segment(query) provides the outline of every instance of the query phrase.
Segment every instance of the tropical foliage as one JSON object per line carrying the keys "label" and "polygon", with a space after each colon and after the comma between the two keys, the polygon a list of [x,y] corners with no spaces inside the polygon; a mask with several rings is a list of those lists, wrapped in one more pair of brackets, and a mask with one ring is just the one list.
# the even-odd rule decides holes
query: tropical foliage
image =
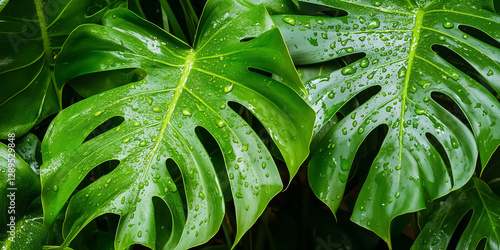
{"label": "tropical foliage", "polygon": [[212,0],[206,1],[164,0],[152,1],[96,0],[74,1],[60,0],[0,1],[0,63],[0,150],[2,223],[7,230],[0,231],[3,249],[186,249],[196,247],[207,249],[239,248],[244,249],[384,249],[500,248],[500,196],[497,148],[500,144],[500,18],[493,0],[444,1],[434,0],[398,1],[346,0]]}

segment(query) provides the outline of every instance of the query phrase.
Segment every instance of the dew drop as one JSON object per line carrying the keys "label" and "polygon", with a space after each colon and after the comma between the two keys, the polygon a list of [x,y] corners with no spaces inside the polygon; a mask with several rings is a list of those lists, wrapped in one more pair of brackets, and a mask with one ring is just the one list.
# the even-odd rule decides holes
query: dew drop
{"label": "dew drop", "polygon": [[183,109],[182,112],[183,115],[186,116],[191,116],[191,114],[190,110],[186,109]]}
{"label": "dew drop", "polygon": [[224,88],[224,92],[227,93],[231,92],[233,88],[233,84],[231,84],[229,85]]}
{"label": "dew drop", "polygon": [[243,198],[243,195],[239,192],[238,192],[234,195],[238,198]]}
{"label": "dew drop", "polygon": [[221,128],[224,127],[225,123],[223,120],[219,120],[217,123],[217,127]]}
{"label": "dew drop", "polygon": [[406,66],[405,68],[404,66],[400,68],[398,72],[398,77],[401,78],[405,77],[406,75],[406,70],[407,72]]}
{"label": "dew drop", "polygon": [[341,74],[344,75],[350,75],[355,73],[356,71],[356,69],[348,66],[344,67],[341,71]]}
{"label": "dew drop", "polygon": [[55,185],[53,187],[54,192],[57,192],[59,188],[57,187],[59,186]]}
{"label": "dew drop", "polygon": [[160,112],[161,110],[159,106],[155,106],[151,109],[155,112]]}
{"label": "dew drop", "polygon": [[415,112],[416,114],[421,115],[425,114],[425,110],[421,109],[416,109]]}
{"label": "dew drop", "polygon": [[454,27],[454,24],[450,22],[445,22],[444,24],[443,22],[443,27],[447,29],[450,29]]}
{"label": "dew drop", "polygon": [[489,70],[487,74],[487,76],[492,76],[494,74],[492,70]]}
{"label": "dew drop", "polygon": [[294,18],[289,17],[285,17],[281,19],[286,23],[290,24],[290,25],[294,26],[296,22]]}
{"label": "dew drop", "polygon": [[335,96],[336,95],[332,92],[331,91],[328,95],[328,98],[333,99]]}
{"label": "dew drop", "polygon": [[369,60],[365,58],[361,60],[360,65],[362,68],[365,68],[369,66]]}
{"label": "dew drop", "polygon": [[142,231],[139,231],[137,235],[139,236],[137,237],[142,237]]}
{"label": "dew drop", "polygon": [[102,114],[102,111],[98,111],[93,115],[98,116]]}
{"label": "dew drop", "polygon": [[380,21],[378,19],[374,18],[375,19],[372,19],[368,25],[368,29],[375,29],[380,27]]}

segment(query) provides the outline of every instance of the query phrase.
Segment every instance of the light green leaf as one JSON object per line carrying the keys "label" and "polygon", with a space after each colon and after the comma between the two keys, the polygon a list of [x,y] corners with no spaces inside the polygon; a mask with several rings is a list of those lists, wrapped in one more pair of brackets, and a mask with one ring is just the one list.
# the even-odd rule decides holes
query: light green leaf
{"label": "light green leaf", "polygon": [[[303,2],[310,8],[319,7],[323,10],[343,10],[348,13],[343,17],[280,15],[272,17],[282,31],[293,59],[298,64],[318,63],[349,55],[348,59],[357,58],[341,70],[331,72],[306,83],[309,94],[308,101],[317,113],[315,128],[316,133],[331,121],[346,103],[366,90],[378,92],[334,125],[323,138],[317,151],[312,156],[308,170],[310,184],[316,195],[335,212],[340,204],[357,150],[369,133],[380,126],[386,128],[387,134],[369,172],[358,198],[351,219],[360,225],[373,231],[390,244],[390,223],[396,216],[425,208],[426,201],[435,199],[463,186],[472,177],[478,154],[483,168],[500,142],[500,106],[495,96],[500,90],[500,16],[493,13],[492,1],[385,1],[312,0]],[[453,114],[439,103],[458,106]]]}
{"label": "light green leaf", "polygon": [[[229,105],[232,101],[243,105],[259,119],[282,153],[292,178],[309,153],[308,146],[311,139],[314,113],[296,92],[304,89],[290,59],[280,33],[263,7],[235,1],[210,1],[200,21],[194,49],[159,28],[124,9],[111,10],[103,19],[103,25],[84,25],[75,30],[64,45],[56,66],[59,83],[84,74],[130,68],[142,68],[148,75],[143,79],[88,98],[62,111],[51,124],[42,145],[44,164],[42,168],[42,197],[46,224],[50,225],[83,178],[95,167],[104,162],[112,160],[120,161],[116,169],[75,194],[69,204],[63,229],[67,245],[86,224],[98,216],[107,213],[115,213],[121,216],[115,241],[115,249],[123,249],[133,244],[141,244],[154,249],[186,249],[206,242],[218,231],[224,215],[224,198],[216,172],[205,149],[195,133],[195,128],[203,126],[215,139],[221,148],[236,210],[237,222],[236,243],[260,215],[272,197],[282,190],[280,176],[270,154],[256,133]],[[181,195],[165,162],[170,159],[174,160],[182,175],[187,203],[184,211]],[[124,121],[118,126],[84,143],[85,138],[98,126],[113,117],[123,117]],[[284,80],[280,82],[251,70],[256,69],[282,76]]]}

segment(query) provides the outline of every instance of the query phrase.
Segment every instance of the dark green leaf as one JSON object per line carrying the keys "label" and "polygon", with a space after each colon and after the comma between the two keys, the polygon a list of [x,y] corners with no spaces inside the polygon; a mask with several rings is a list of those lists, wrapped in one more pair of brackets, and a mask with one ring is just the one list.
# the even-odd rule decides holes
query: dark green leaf
{"label": "dark green leaf", "polygon": [[[229,102],[236,102],[246,107],[264,125],[283,155],[292,178],[309,153],[308,146],[311,138],[314,113],[295,91],[301,91],[303,87],[290,59],[279,31],[273,24],[264,7],[230,1],[210,1],[201,20],[194,49],[123,8],[111,11],[103,18],[103,25],[84,25],[75,30],[65,44],[57,63],[58,81],[63,82],[84,74],[130,68],[141,68],[147,72],[146,78],[86,99],[62,111],[51,124],[42,145],[43,158],[42,175],[45,221],[49,226],[77,186],[94,167],[106,161],[117,160],[121,163],[111,172],[74,195],[69,204],[63,229],[67,245],[87,223],[101,214],[112,213],[121,215],[114,246],[120,250],[132,244],[139,244],[158,249],[185,249],[205,242],[217,232],[224,216],[224,198],[215,169],[205,149],[194,132],[196,127],[204,127],[215,139],[221,148],[236,210],[238,229],[235,242],[239,240],[262,212],[271,198],[281,190],[282,185],[279,174],[270,154],[257,135],[240,116],[229,107]],[[179,167],[185,189],[187,216],[184,211],[180,193],[166,166],[167,159],[172,159]],[[87,135],[104,122],[115,116],[124,118],[123,124],[85,142]],[[250,70],[257,69],[279,75],[285,80],[280,82]],[[150,216],[161,210],[172,220],[160,219]],[[244,42],[239,41],[249,37],[256,39]]]}
{"label": "dark green leaf", "polygon": [[455,230],[462,219],[469,211],[473,211],[472,216],[461,236],[455,249],[475,249],[479,243],[483,238],[487,238],[486,249],[500,249],[500,197],[494,194],[488,186],[480,178],[473,177],[471,181],[465,186],[445,198],[435,201],[429,205],[427,210],[423,211],[419,217],[419,223],[423,228],[411,249],[447,249]]}
{"label": "dark green leaf", "polygon": [[[96,22],[100,21],[105,12],[109,9],[123,4],[125,0],[116,0],[108,6],[104,6],[99,12],[88,16],[86,12],[92,0],[71,1],[67,0],[16,0],[8,3],[0,14],[0,49],[2,53],[0,60],[0,81],[2,85],[0,96],[0,139],[6,139],[8,133],[16,133],[17,137],[24,134],[36,124],[50,115],[58,112],[61,108],[61,93],[64,82],[56,83],[53,70],[56,56],[68,34],[80,24]],[[0,11],[5,2],[0,0]]]}
{"label": "dark green leaf", "polygon": [[[335,212],[340,203],[356,152],[369,133],[379,126],[385,126],[388,132],[360,193],[352,217],[353,221],[375,232],[390,244],[390,222],[398,215],[423,209],[427,200],[433,200],[463,186],[472,176],[479,152],[483,168],[500,142],[500,106],[495,96],[500,90],[500,28],[500,16],[493,14],[492,1],[385,1],[309,0],[309,7],[320,6],[324,9],[343,10],[349,13],[344,17],[279,15],[273,18],[282,31],[294,61],[299,64],[317,63],[343,57],[348,65],[342,69],[308,82],[309,101],[317,113],[315,132],[320,131],[350,100],[369,88],[381,89],[332,127],[324,137],[309,164],[308,175],[312,190]],[[455,104],[459,107],[454,110],[448,107]],[[491,89],[493,95],[484,85]]]}

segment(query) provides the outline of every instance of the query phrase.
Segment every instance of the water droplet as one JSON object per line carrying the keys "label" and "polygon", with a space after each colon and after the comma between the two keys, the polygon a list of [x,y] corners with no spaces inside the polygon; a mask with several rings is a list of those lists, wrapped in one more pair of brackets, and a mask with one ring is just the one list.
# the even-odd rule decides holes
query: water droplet
{"label": "water droplet", "polygon": [[333,92],[330,92],[328,95],[329,98],[332,99],[336,96],[335,95]]}
{"label": "water droplet", "polygon": [[53,187],[54,192],[57,192],[59,188],[57,187],[59,186],[55,185]]}
{"label": "water droplet", "polygon": [[459,144],[457,140],[453,137],[450,136],[450,141],[453,148],[455,149],[459,148]]}
{"label": "water droplet", "polygon": [[98,116],[102,114],[102,111],[98,111],[93,115]]}
{"label": "water droplet", "polygon": [[344,67],[341,71],[341,74],[344,75],[350,75],[355,73],[356,71],[356,69],[349,66]]}
{"label": "water droplet", "polygon": [[281,19],[286,23],[290,24],[290,25],[294,26],[296,22],[294,18],[289,17],[285,17]]}
{"label": "water droplet", "polygon": [[146,142],[142,141],[143,142],[140,142],[139,146],[144,147],[142,146],[146,146]]}
{"label": "water droplet", "polygon": [[161,110],[162,109],[158,106],[155,106],[151,109],[155,112],[160,112]]}
{"label": "water droplet", "polygon": [[231,92],[233,88],[233,84],[231,84],[229,85],[224,88],[224,92],[227,93]]}
{"label": "water droplet", "polygon": [[381,2],[377,1],[373,4],[378,7],[381,6]]}
{"label": "water droplet", "polygon": [[425,114],[425,110],[417,108],[415,111],[416,114],[421,115]]}
{"label": "water droplet", "polygon": [[265,169],[266,167],[266,162],[263,162],[262,164],[262,168]]}
{"label": "water droplet", "polygon": [[136,121],[136,123],[135,121],[133,125],[136,127],[140,126],[142,124],[140,122]]}
{"label": "water droplet", "polygon": [[238,192],[234,195],[238,198],[243,198],[243,195],[239,192]]}
{"label": "water droplet", "polygon": [[245,210],[248,211],[249,210],[249,206],[247,206],[249,205],[245,206]]}
{"label": "water droplet", "polygon": [[125,143],[129,141],[131,139],[128,138],[126,138],[122,140],[122,143]]}
{"label": "water droplet", "polygon": [[121,202],[121,204],[124,204],[125,202],[125,197],[126,196],[122,197]]}
{"label": "water droplet", "polygon": [[365,58],[361,60],[360,65],[362,68],[365,68],[369,66],[369,60]]}
{"label": "water droplet", "polygon": [[138,237],[142,237],[142,231],[139,231],[138,233]]}
{"label": "water droplet", "polygon": [[492,76],[494,74],[492,70],[489,70],[487,74],[487,76]]}
{"label": "water droplet", "polygon": [[208,108],[204,105],[199,103],[197,103],[195,104],[198,110],[202,112],[203,112]]}
{"label": "water droplet", "polygon": [[361,127],[358,129],[358,133],[361,134],[364,132],[364,128],[362,127]]}
{"label": "water droplet", "polygon": [[400,170],[401,169],[401,165],[397,165],[395,168],[396,170]]}
{"label": "water droplet", "polygon": [[191,114],[190,110],[186,108],[187,109],[183,109],[182,112],[182,114],[185,116],[191,116]]}
{"label": "water droplet", "polygon": [[450,22],[445,22],[444,24],[443,22],[443,27],[447,29],[450,29],[454,27],[454,24]]}
{"label": "water droplet", "polygon": [[420,81],[417,83],[424,89],[425,89],[431,85],[432,84],[428,81],[424,80]]}
{"label": "water droplet", "polygon": [[229,176],[230,179],[234,179],[234,174],[232,173],[230,173]]}
{"label": "water droplet", "polygon": [[399,198],[400,197],[400,193],[398,191],[394,196],[396,197],[394,198]]}
{"label": "water droplet", "polygon": [[380,27],[380,21],[378,19],[374,18],[375,19],[372,19],[368,25],[368,29],[375,29]]}
{"label": "water droplet", "polygon": [[330,45],[331,50],[332,49],[335,49],[336,47],[336,42],[332,42]]}
{"label": "water droplet", "polygon": [[405,77],[406,75],[406,70],[407,72],[406,66],[405,68],[404,66],[400,68],[398,72],[398,77],[401,78]]}
{"label": "water droplet", "polygon": [[199,198],[204,199],[205,197],[204,193],[201,191],[200,191],[198,195]]}
{"label": "water droplet", "polygon": [[440,35],[439,40],[444,41],[447,39],[443,36],[441,36]]}
{"label": "water droplet", "polygon": [[147,96],[145,97],[149,105],[151,105],[153,101],[153,99],[151,97]]}
{"label": "water droplet", "polygon": [[347,135],[347,129],[345,128],[343,128],[342,131],[343,134],[346,135]]}
{"label": "water droplet", "polygon": [[224,127],[225,123],[223,120],[219,120],[217,123],[217,127],[221,128]]}
{"label": "water droplet", "polygon": [[316,21],[318,24],[322,24],[320,25],[324,24],[324,21],[322,20],[318,20]]}

